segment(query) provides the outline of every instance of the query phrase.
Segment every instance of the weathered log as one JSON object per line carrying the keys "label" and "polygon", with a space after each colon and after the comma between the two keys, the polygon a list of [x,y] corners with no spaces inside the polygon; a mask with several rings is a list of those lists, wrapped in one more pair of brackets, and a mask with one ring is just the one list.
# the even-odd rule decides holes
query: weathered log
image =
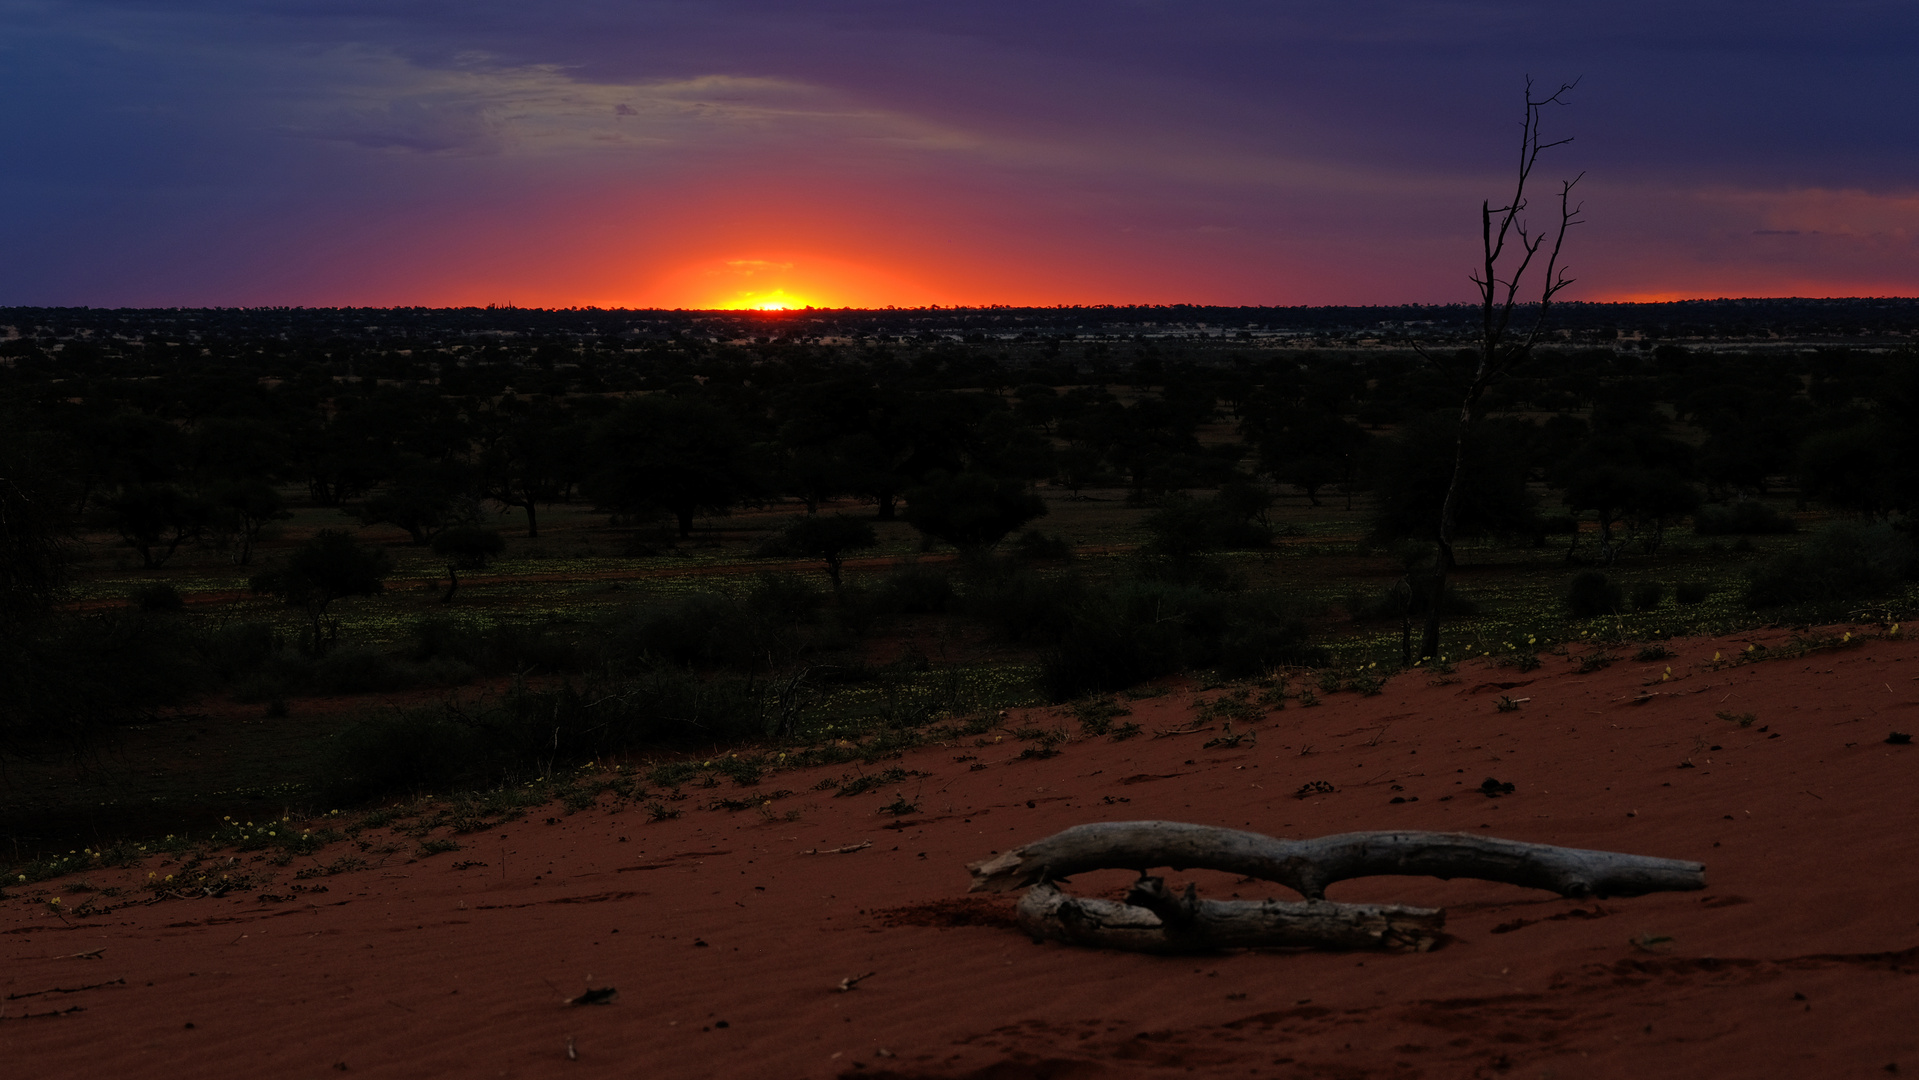
{"label": "weathered log", "polygon": [[1137,884],[1125,902],[1071,896],[1044,882],[1029,889],[1016,908],[1019,924],[1031,937],[1077,945],[1156,953],[1190,953],[1232,948],[1279,948],[1390,949],[1426,951],[1436,942],[1444,923],[1444,911],[1388,905],[1343,904],[1320,900],[1303,902],[1198,900],[1190,888],[1182,897],[1167,893],[1160,879],[1147,877]]}
{"label": "weathered log", "polygon": [[1553,891],[1568,897],[1634,896],[1657,891],[1702,889],[1703,863],[1536,844],[1472,835],[1415,831],[1356,832],[1293,842],[1245,831],[1166,821],[1087,823],[968,866],[974,878],[970,891],[1008,891],[1097,869],[1122,868],[1142,872],[1155,867],[1217,870],[1283,884],[1310,900],[1322,900],[1327,886],[1340,880],[1374,875],[1407,875],[1488,880]]}

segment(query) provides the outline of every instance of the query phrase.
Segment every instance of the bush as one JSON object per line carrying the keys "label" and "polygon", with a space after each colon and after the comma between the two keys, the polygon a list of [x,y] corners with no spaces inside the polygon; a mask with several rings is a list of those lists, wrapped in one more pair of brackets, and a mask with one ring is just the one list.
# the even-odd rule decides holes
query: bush
{"label": "bush", "polygon": [[356,694],[399,691],[423,685],[459,685],[471,681],[476,673],[472,667],[456,660],[441,658],[417,664],[372,648],[360,646],[336,649],[313,662],[300,686],[309,692],[324,695]]}
{"label": "bush", "polygon": [[1181,496],[1173,499],[1146,519],[1143,524],[1152,537],[1145,549],[1151,554],[1172,559],[1188,559],[1207,551],[1256,549],[1270,546],[1273,536],[1270,526],[1244,515],[1241,508],[1230,500],[1218,497],[1202,501]]}
{"label": "bush", "polygon": [[1014,550],[1017,555],[1027,559],[1064,561],[1070,559],[1073,553],[1072,545],[1064,538],[1046,535],[1036,529],[1027,529],[1016,541]]}
{"label": "bush", "polygon": [[150,716],[154,709],[179,702],[200,688],[204,675],[176,618],[156,613],[114,611],[80,616],[56,614],[9,637],[0,652],[0,750],[27,752],[39,746],[82,743],[105,727]]}
{"label": "bush", "polygon": [[262,622],[228,622],[195,636],[191,642],[201,661],[218,680],[227,682],[264,668],[291,643],[273,624]]}
{"label": "bush", "polygon": [[669,606],[637,617],[610,635],[614,661],[625,663],[635,658],[703,668],[729,667],[752,669],[782,665],[817,644],[817,636],[803,629],[817,622],[817,613],[825,598],[822,592],[792,574],[761,574],[755,588],[742,598],[714,592],[693,594]]}
{"label": "bush", "polygon": [[133,592],[130,598],[141,611],[152,612],[176,612],[184,609],[184,601],[178,590],[171,584],[162,582],[144,585]]}
{"label": "bush", "polygon": [[778,533],[760,544],[754,553],[763,557],[803,557],[823,560],[836,592],[841,587],[841,567],[848,552],[876,548],[879,539],[872,526],[864,520],[837,513],[832,515],[810,515],[795,518]]}
{"label": "bush", "polygon": [[[1416,576],[1409,588],[1402,582],[1372,594],[1355,590],[1347,595],[1344,604],[1349,615],[1356,621],[1399,620],[1409,615],[1416,619],[1423,618],[1431,604],[1431,581],[1421,583]],[[1440,600],[1441,614],[1449,618],[1473,616],[1479,612],[1479,604],[1448,581],[1444,586]]]}
{"label": "bush", "polygon": [[334,799],[361,799],[410,790],[493,784],[549,774],[559,767],[633,749],[725,744],[766,734],[760,697],[750,680],[709,680],[669,668],[653,668],[617,682],[536,690],[519,685],[485,707],[441,706],[362,721],[339,735],[318,786]]}
{"label": "bush", "polygon": [[746,608],[756,616],[786,624],[810,623],[826,598],[822,592],[799,575],[763,572],[757,575],[756,584],[744,600]]}
{"label": "bush", "polygon": [[1310,644],[1305,624],[1281,598],[1269,593],[1231,594],[1157,581],[1136,580],[1087,593],[1071,606],[1069,623],[1043,661],[1041,681],[1055,700],[1069,700],[1087,693],[1114,690],[1184,669],[1213,668],[1230,677],[1249,676],[1283,663],[1324,663],[1324,651]]}
{"label": "bush", "polygon": [[1053,640],[1066,631],[1072,622],[1071,609],[1080,599],[1084,589],[1078,578],[1070,575],[1044,575],[1014,563],[981,564],[967,577],[965,589],[954,605],[958,613],[989,625],[1000,638],[1011,641],[1031,639]]}
{"label": "bush", "polygon": [[1808,539],[1799,551],[1782,554],[1768,561],[1750,575],[1743,595],[1748,607],[1760,608],[1802,603],[1831,603],[1869,598],[1887,593],[1919,572],[1919,554],[1910,538],[1884,523],[1866,524],[1843,522],[1830,525]]}
{"label": "bush", "polygon": [[878,611],[885,614],[930,614],[944,611],[954,596],[954,587],[946,571],[938,567],[908,563],[882,577],[873,590],[873,601]]}
{"label": "bush", "polygon": [[458,662],[478,671],[493,674],[534,670],[546,673],[581,670],[590,664],[582,649],[543,626],[527,626],[510,623],[472,623],[444,617],[433,617],[420,620],[413,628],[414,641],[408,655],[415,663],[442,660]]}
{"label": "bush", "polygon": [[1585,570],[1575,575],[1569,583],[1566,596],[1569,609],[1574,618],[1585,619],[1617,613],[1622,608],[1623,598],[1622,589],[1605,574],[1594,570]]}
{"label": "bush", "polygon": [[903,494],[907,504],[900,516],[925,536],[938,539],[967,552],[983,552],[999,542],[1004,536],[1049,511],[1027,482],[1016,478],[999,478],[972,469],[956,474],[935,470]]}
{"label": "bush", "polygon": [[1704,507],[1694,516],[1694,533],[1701,536],[1786,534],[1797,531],[1797,522],[1764,503],[1746,500],[1719,507]]}
{"label": "bush", "polygon": [[1708,583],[1702,582],[1690,581],[1678,583],[1675,592],[1675,598],[1678,603],[1684,605],[1690,605],[1702,602],[1711,594],[1712,588]]}
{"label": "bush", "polygon": [[1633,586],[1630,593],[1631,609],[1637,612],[1654,610],[1664,601],[1665,589],[1662,584],[1655,582],[1644,582]]}
{"label": "bush", "polygon": [[338,734],[323,776],[322,790],[335,801],[358,801],[392,793],[448,786],[485,777],[491,780],[488,756],[475,731],[435,711],[419,710],[399,713],[389,718],[361,721]]}

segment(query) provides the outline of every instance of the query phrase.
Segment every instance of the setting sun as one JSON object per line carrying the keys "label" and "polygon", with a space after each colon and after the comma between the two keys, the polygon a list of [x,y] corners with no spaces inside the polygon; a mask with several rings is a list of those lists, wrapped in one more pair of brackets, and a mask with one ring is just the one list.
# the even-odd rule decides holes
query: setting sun
{"label": "setting sun", "polygon": [[628,301],[636,306],[741,311],[785,311],[809,308],[882,307],[891,304],[911,305],[953,302],[950,298],[879,268],[810,254],[784,253],[774,256],[718,258],[683,263],[657,276]]}
{"label": "setting sun", "polygon": [[731,298],[712,304],[713,308],[723,310],[742,310],[783,311],[815,306],[809,301],[793,295],[781,288],[764,292],[743,292]]}

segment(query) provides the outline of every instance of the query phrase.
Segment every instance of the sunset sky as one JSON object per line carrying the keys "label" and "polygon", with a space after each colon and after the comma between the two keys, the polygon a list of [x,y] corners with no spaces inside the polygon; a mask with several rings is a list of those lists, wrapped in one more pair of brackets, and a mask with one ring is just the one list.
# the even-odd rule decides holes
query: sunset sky
{"label": "sunset sky", "polygon": [[1919,294],[1919,6],[1903,2],[1372,0],[973,0],[963,4],[886,0],[0,0],[0,305],[468,305],[672,307],[1153,303],[1290,304],[1444,302],[1470,298],[1479,201],[1508,191],[1525,77],[1580,84],[1546,119],[1548,137],[1575,136],[1541,166],[1545,182],[1582,172],[1587,220],[1570,243],[1575,299]]}

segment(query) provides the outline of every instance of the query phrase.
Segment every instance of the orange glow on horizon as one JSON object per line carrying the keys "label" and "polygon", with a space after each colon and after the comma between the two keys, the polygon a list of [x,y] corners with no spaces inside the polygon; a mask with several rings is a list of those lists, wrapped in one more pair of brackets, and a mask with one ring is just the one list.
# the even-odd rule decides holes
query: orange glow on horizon
{"label": "orange glow on horizon", "polygon": [[777,288],[766,292],[746,292],[709,305],[712,310],[739,310],[784,311],[811,307],[826,306],[801,298],[782,289]]}
{"label": "orange glow on horizon", "polygon": [[882,269],[814,255],[784,254],[704,260],[671,268],[638,290],[640,306],[684,309],[785,311],[806,308],[876,308],[890,306],[920,306],[951,301],[922,285]]}

